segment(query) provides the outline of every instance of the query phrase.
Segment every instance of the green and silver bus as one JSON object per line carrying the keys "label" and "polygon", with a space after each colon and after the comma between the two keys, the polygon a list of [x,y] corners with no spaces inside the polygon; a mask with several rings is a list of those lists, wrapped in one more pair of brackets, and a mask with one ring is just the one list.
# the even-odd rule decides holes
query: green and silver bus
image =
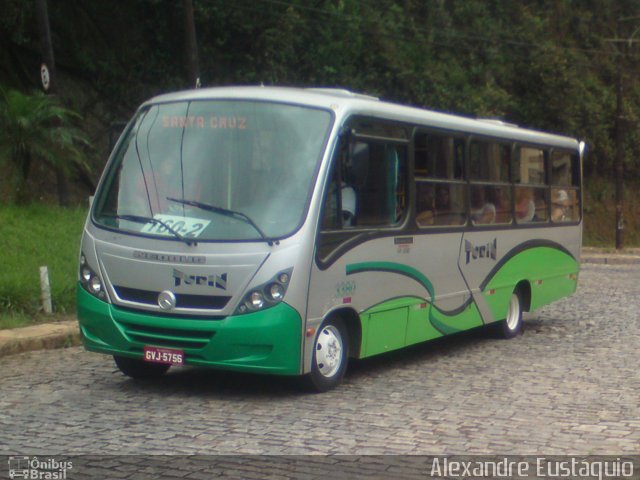
{"label": "green and silver bus", "polygon": [[221,369],[301,376],[310,387],[322,392],[340,383],[350,358],[365,358],[487,324],[503,337],[515,337],[522,329],[522,314],[576,292],[582,231],[581,169],[584,144],[571,138],[524,129],[498,121],[467,118],[393,104],[343,90],[248,87],[200,89],[159,96],[143,104],[123,132],[102,175],[85,227],[81,247],[77,294],[78,316],[84,344],[88,350],[113,355],[120,370],[133,378],[160,376],[172,365],[208,366]]}

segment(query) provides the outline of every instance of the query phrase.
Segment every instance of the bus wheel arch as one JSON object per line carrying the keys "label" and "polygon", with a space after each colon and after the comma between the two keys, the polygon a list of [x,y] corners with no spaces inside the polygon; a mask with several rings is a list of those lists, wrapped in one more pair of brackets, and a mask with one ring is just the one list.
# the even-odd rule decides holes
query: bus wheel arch
{"label": "bus wheel arch", "polygon": [[362,341],[362,327],[360,317],[354,309],[350,308],[342,308],[342,309],[332,312],[330,316],[339,316],[344,323],[347,330],[349,341],[349,356],[352,358],[359,358]]}
{"label": "bus wheel arch", "polygon": [[523,311],[529,312],[531,308],[532,293],[531,286],[530,282],[526,280],[521,280],[516,286],[514,290],[520,293],[522,302],[522,307]]}
{"label": "bus wheel arch", "polygon": [[324,392],[334,388],[341,382],[347,368],[352,344],[358,341],[359,331],[356,327],[353,314],[347,309],[333,312],[322,322],[315,335],[312,354],[311,370],[304,378],[304,385],[307,390],[315,392]]}

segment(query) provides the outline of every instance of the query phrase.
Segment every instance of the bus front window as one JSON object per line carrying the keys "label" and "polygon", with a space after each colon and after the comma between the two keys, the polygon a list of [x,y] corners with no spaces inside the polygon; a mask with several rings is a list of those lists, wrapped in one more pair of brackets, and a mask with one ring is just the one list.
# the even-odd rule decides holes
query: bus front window
{"label": "bus front window", "polygon": [[169,227],[183,237],[201,240],[254,240],[286,236],[296,230],[303,220],[312,184],[321,158],[331,122],[331,113],[322,110],[265,102],[212,100],[208,101],[178,102],[153,105],[141,111],[120,146],[103,186],[97,194],[94,219],[99,225],[149,235],[172,236]]}

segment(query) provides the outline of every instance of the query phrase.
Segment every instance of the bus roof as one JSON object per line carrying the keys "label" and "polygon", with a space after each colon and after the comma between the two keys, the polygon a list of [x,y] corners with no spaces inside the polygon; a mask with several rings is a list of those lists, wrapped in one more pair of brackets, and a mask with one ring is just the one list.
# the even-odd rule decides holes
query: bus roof
{"label": "bus roof", "polygon": [[579,142],[574,138],[524,128],[495,119],[477,119],[382,101],[375,97],[361,94],[342,89],[319,88],[268,87],[260,86],[232,86],[197,89],[171,93],[157,96],[144,103],[143,107],[152,104],[185,101],[215,99],[237,99],[282,102],[332,110],[340,117],[356,114],[388,119],[444,130],[519,141],[524,143],[539,144],[572,149],[579,149]]}

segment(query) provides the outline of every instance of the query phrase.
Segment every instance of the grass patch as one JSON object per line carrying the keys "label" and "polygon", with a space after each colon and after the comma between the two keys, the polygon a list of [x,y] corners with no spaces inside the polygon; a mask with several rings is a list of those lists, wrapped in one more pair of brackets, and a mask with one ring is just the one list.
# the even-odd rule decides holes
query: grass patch
{"label": "grass patch", "polygon": [[33,316],[26,314],[22,312],[8,312],[0,314],[0,329],[6,329],[17,328],[31,325],[35,323]]}
{"label": "grass patch", "polygon": [[77,277],[77,265],[79,248],[83,226],[87,211],[83,208],[69,209],[36,204],[25,207],[10,206],[0,208],[0,224],[2,228],[0,239],[0,313],[0,328],[10,328],[36,322],[42,319],[41,312],[39,266],[48,266],[54,310],[58,316],[75,312],[75,289]]}
{"label": "grass patch", "polygon": [[51,315],[47,315],[43,313],[29,314],[22,312],[11,312],[0,313],[0,329],[11,329],[25,327],[43,323],[62,322],[60,321],[74,320],[76,316],[69,313],[55,313]]}

